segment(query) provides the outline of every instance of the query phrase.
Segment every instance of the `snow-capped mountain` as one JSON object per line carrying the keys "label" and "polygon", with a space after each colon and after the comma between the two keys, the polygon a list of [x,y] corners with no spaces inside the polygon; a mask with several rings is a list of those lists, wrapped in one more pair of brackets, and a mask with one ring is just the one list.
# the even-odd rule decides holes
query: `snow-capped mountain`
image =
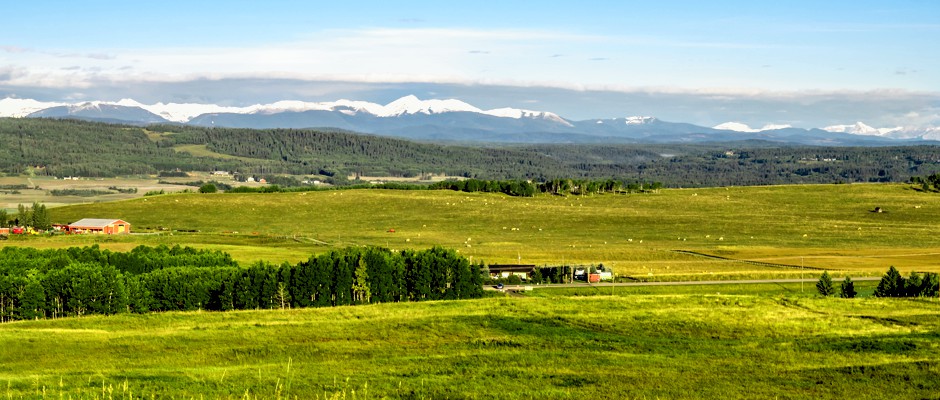
{"label": "snow-capped mountain", "polygon": [[32,113],[49,108],[65,105],[65,103],[46,102],[42,102],[30,99],[6,98],[1,100],[0,101],[0,117],[12,117],[16,118],[25,117]]}
{"label": "snow-capped mountain", "polygon": [[93,101],[69,104],[10,98],[0,100],[0,117],[72,118],[129,124],[178,123],[189,125],[246,128],[339,128],[360,132],[426,140],[566,143],[700,142],[732,141],[753,139],[779,142],[826,145],[855,144],[883,144],[899,139],[940,140],[940,129],[933,127],[910,127],[874,128],[861,122],[849,125],[834,125],[819,129],[804,129],[778,124],[767,124],[757,129],[740,122],[728,122],[710,128],[686,123],[666,122],[650,116],[634,116],[619,118],[572,121],[551,112],[511,108],[482,109],[457,99],[422,99],[410,94],[384,105],[370,102],[343,99],[331,102],[311,102],[292,100],[238,107],[191,103],[169,103],[143,104],[131,99],[123,99],[116,102]]}
{"label": "snow-capped mountain", "polygon": [[785,129],[792,128],[792,126],[787,124],[768,124],[758,129],[752,128],[746,124],[738,122],[726,122],[713,127],[713,129],[730,131],[751,133]]}
{"label": "snow-capped mountain", "polygon": [[394,117],[406,114],[427,114],[425,115],[453,112],[465,112],[482,113],[482,110],[475,107],[462,101],[454,99],[440,100],[435,99],[429,100],[421,100],[412,94],[398,99],[384,106],[381,112],[374,115],[382,117]]}
{"label": "snow-capped mountain", "polygon": [[95,101],[68,105],[55,106],[30,113],[26,117],[39,118],[71,118],[84,119],[104,122],[138,124],[167,123],[166,119],[137,106],[120,105],[120,104]]}
{"label": "snow-capped mountain", "polygon": [[855,124],[849,125],[835,125],[822,128],[823,130],[831,132],[849,133],[854,134],[863,135],[884,136],[888,136],[892,133],[902,131],[904,127],[882,128],[875,128],[865,124],[862,122],[856,122]]}

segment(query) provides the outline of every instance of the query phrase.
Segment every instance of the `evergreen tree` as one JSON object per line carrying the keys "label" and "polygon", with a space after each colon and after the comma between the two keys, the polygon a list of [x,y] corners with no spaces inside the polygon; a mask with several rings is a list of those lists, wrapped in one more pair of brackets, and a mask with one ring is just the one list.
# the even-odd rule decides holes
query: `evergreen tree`
{"label": "evergreen tree", "polygon": [[841,284],[841,288],[840,297],[845,298],[855,298],[857,294],[855,289],[854,284],[850,277],[846,276],[845,280]]}
{"label": "evergreen tree", "polygon": [[535,268],[529,279],[531,283],[535,284],[539,284],[543,282],[543,277],[541,273],[540,268]]}
{"label": "evergreen tree", "polygon": [[368,278],[369,278],[367,265],[364,257],[360,254],[354,273],[354,281],[352,286],[353,298],[355,304],[365,304],[369,303],[371,296]]}
{"label": "evergreen tree", "polygon": [[937,297],[940,292],[940,276],[936,273],[926,273],[924,277],[923,281],[921,285],[920,295],[926,297]]}
{"label": "evergreen tree", "polygon": [[8,226],[9,215],[6,209],[0,209],[0,227],[4,227]]}
{"label": "evergreen tree", "polygon": [[29,225],[32,221],[32,217],[31,210],[27,207],[22,204],[18,204],[17,213],[13,224],[21,226]]}
{"label": "evergreen tree", "polygon": [[315,258],[312,257],[306,261],[302,261],[295,266],[290,286],[291,295],[294,307],[308,307],[313,305],[316,295],[316,290],[314,268]]}
{"label": "evergreen tree", "polygon": [[311,305],[318,307],[332,306],[334,297],[332,280],[334,275],[334,264],[330,254],[324,254],[317,257],[313,263],[313,282],[315,297]]}
{"label": "evergreen tree", "polygon": [[51,223],[50,218],[46,210],[46,206],[42,203],[34,202],[32,208],[30,224],[34,229],[39,230],[47,230],[51,229]]}
{"label": "evergreen tree", "polygon": [[293,280],[294,271],[295,267],[285,262],[284,262],[276,272],[277,274],[277,283],[276,294],[275,294],[279,309],[290,308],[292,304],[292,298],[290,285]]}
{"label": "evergreen tree", "polygon": [[899,272],[894,266],[891,266],[887,272],[880,281],[874,293],[875,297],[899,297],[903,296],[904,288],[905,288],[904,279]]}
{"label": "evergreen tree", "polygon": [[923,280],[919,274],[915,272],[911,272],[910,276],[904,281],[904,285],[903,296],[908,297],[918,297],[922,295],[921,293]]}
{"label": "evergreen tree", "polygon": [[468,297],[473,298],[478,298],[483,295],[483,291],[482,287],[484,278],[486,275],[488,278],[488,272],[484,271],[485,267],[482,261],[471,265],[470,286],[471,284],[472,289]]}
{"label": "evergreen tree", "polygon": [[820,278],[816,285],[817,290],[822,296],[826,297],[830,296],[835,293],[832,280],[830,276],[826,270]]}

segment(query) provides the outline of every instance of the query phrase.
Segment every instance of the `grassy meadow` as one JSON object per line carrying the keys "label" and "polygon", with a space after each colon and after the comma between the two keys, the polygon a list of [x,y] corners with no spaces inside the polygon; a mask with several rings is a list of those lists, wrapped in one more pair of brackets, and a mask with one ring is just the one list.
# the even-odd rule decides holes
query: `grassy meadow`
{"label": "grassy meadow", "polygon": [[[937,262],[940,249],[940,195],[913,191],[908,185],[874,184],[668,189],[656,193],[624,195],[512,197],[496,194],[437,191],[355,190],[265,194],[176,194],[50,209],[54,221],[67,222],[86,217],[119,218],[132,222],[134,231],[155,233],[125,237],[62,237],[9,240],[3,245],[58,247],[99,243],[102,247],[125,251],[139,244],[178,244],[222,249],[242,261],[295,262],[338,246],[377,245],[395,249],[440,246],[457,248],[463,255],[489,263],[576,264],[605,264],[619,274],[652,280],[799,277],[802,270],[736,261],[747,260],[833,270],[835,275],[880,276],[891,264],[903,271],[940,271]],[[722,260],[674,251],[682,250],[729,258]],[[872,212],[878,206],[885,212]]]}
{"label": "grassy meadow", "polygon": [[[48,176],[8,176],[0,178],[0,186],[7,185],[26,185],[29,189],[20,189],[15,192],[8,189],[0,189],[0,209],[6,209],[12,213],[16,211],[18,204],[31,205],[35,202],[42,202],[48,207],[58,207],[79,204],[109,202],[143,197],[146,192],[151,191],[179,192],[188,189],[193,191],[193,187],[176,184],[161,184],[158,179],[141,177],[109,178],[83,178],[79,180],[58,179]],[[123,189],[137,188],[137,193],[121,193],[101,194],[93,196],[79,196],[73,195],[53,196],[50,191],[69,189],[109,192],[109,187],[115,187]]]}
{"label": "grassy meadow", "polygon": [[[489,292],[489,298],[462,301],[382,304],[334,308],[96,316],[0,324],[0,396],[7,398],[194,398],[455,399],[520,398],[700,399],[937,398],[940,387],[940,302],[935,299],[882,299],[870,297],[877,282],[857,281],[858,299],[819,298],[812,283],[628,287],[539,288],[520,294]],[[821,271],[748,262],[752,261],[831,269],[834,276],[880,276],[891,264],[903,271],[940,271],[940,196],[912,191],[907,185],[819,185],[667,190],[649,194],[518,198],[492,194],[427,191],[360,190],[270,194],[172,194],[49,209],[56,223],[88,218],[124,218],[141,234],[121,236],[13,236],[0,246],[64,247],[93,245],[126,251],[138,245],[176,244],[227,251],[240,261],[295,262],[331,249],[353,245],[377,245],[396,249],[444,246],[489,263],[604,264],[622,275],[653,280],[816,277]]]}
{"label": "grassy meadow", "polygon": [[327,398],[342,399],[405,398],[485,399],[490,398],[607,398],[614,399],[691,398],[740,399],[765,398],[935,398],[940,388],[940,301],[910,299],[822,299],[807,295],[696,294],[693,286],[681,294],[574,294],[536,290],[534,297],[494,297],[465,301],[383,304],[319,309],[101,316],[0,324],[0,396],[11,398]]}

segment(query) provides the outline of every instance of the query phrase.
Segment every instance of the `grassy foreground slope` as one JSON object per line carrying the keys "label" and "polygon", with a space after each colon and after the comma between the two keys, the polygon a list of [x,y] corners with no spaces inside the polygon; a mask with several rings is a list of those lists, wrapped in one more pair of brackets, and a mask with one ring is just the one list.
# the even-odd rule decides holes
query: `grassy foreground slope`
{"label": "grassy foreground slope", "polygon": [[[358,190],[268,194],[188,194],[157,196],[127,201],[55,208],[50,211],[55,221],[67,222],[87,217],[124,219],[132,223],[135,230],[163,228],[199,231],[148,236],[114,237],[58,237],[49,239],[9,240],[3,245],[68,246],[100,242],[103,247],[125,250],[140,244],[179,244],[218,248],[241,260],[297,261],[331,248],[352,245],[378,245],[395,249],[428,247],[436,245],[460,249],[461,254],[494,263],[518,262],[539,264],[602,263],[622,274],[658,279],[744,275],[752,277],[799,275],[799,268],[783,268],[707,258],[673,251],[686,250],[737,259],[845,270],[879,276],[892,264],[902,271],[936,271],[940,244],[940,195],[918,192],[905,185],[865,184],[714,188],[706,189],[671,189],[649,194],[519,198],[495,194],[430,191]],[[885,212],[872,212],[878,206]]]}
{"label": "grassy foreground slope", "polygon": [[575,398],[855,398],[860,399],[933,398],[940,389],[940,304],[933,300],[875,299],[824,299],[789,296],[715,295],[673,295],[506,297],[464,301],[393,304],[315,309],[213,313],[171,313],[0,323],[0,395],[9,398],[128,398],[132,396],[164,398]]}

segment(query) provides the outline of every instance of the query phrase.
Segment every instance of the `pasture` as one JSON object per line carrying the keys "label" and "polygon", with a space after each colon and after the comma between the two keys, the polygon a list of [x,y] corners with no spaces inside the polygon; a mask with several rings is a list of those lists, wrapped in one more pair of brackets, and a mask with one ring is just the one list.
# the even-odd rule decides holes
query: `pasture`
{"label": "pasture", "polygon": [[[496,292],[477,300],[258,311],[122,314],[0,324],[0,395],[9,398],[319,398],[329,399],[647,398],[933,398],[940,389],[940,303],[935,299],[882,299],[870,297],[876,282],[856,282],[861,299],[819,298],[812,283],[711,285],[705,286],[543,288],[511,296]],[[54,221],[66,222],[84,218],[120,218],[132,222],[135,236],[14,236],[0,245],[59,247],[94,245],[124,251],[139,245],[176,244],[224,250],[240,261],[295,262],[340,246],[375,245],[396,249],[444,246],[489,263],[604,264],[619,274],[642,280],[694,280],[818,276],[820,267],[830,269],[835,277],[881,276],[890,264],[903,271],[939,271],[940,196],[912,191],[907,185],[823,185],[669,190],[648,194],[518,198],[505,195],[440,191],[357,190],[267,194],[173,194],[49,209]]]}
{"label": "pasture", "polygon": [[[498,194],[435,191],[351,190],[264,194],[175,194],[50,209],[54,221],[67,222],[87,217],[124,219],[132,223],[134,231],[153,234],[122,237],[63,236],[9,240],[4,245],[55,247],[98,244],[107,249],[126,250],[140,244],[177,244],[222,249],[241,261],[295,262],[332,248],[354,245],[375,245],[396,249],[441,246],[459,249],[463,255],[489,263],[574,264],[602,264],[621,274],[639,279],[666,280],[795,277],[820,274],[816,269],[830,269],[834,275],[879,276],[892,264],[906,274],[912,271],[940,271],[936,261],[940,252],[940,195],[913,191],[908,185],[875,184],[667,189],[656,193],[623,195],[510,197]],[[725,257],[718,259],[675,250]],[[785,265],[789,267],[748,262],[742,260]],[[872,212],[878,206],[885,212]]]}
{"label": "pasture", "polygon": [[317,309],[98,316],[0,324],[0,395],[9,398],[408,398],[486,399],[491,398],[695,398],[699,399],[806,398],[934,398],[939,389],[940,303],[934,300],[900,299],[825,299],[794,293],[784,295],[714,294],[712,288],[689,287],[681,294],[575,294],[536,290],[537,297],[495,297],[463,301],[383,304]]}
{"label": "pasture", "polygon": [[[158,179],[141,177],[111,178],[82,178],[75,180],[58,179],[47,176],[15,176],[11,177],[0,177],[0,186],[13,187],[24,185],[28,188],[15,190],[5,189],[0,189],[0,209],[5,209],[14,214],[19,204],[31,205],[35,202],[42,202],[48,207],[57,207],[81,204],[118,201],[142,197],[149,191],[178,192],[195,188],[178,184],[161,184]],[[52,195],[52,191],[71,189],[90,192],[100,192],[99,194],[86,196],[70,195],[56,196]],[[123,189],[136,189],[136,193],[122,193],[108,189],[113,187]]]}

